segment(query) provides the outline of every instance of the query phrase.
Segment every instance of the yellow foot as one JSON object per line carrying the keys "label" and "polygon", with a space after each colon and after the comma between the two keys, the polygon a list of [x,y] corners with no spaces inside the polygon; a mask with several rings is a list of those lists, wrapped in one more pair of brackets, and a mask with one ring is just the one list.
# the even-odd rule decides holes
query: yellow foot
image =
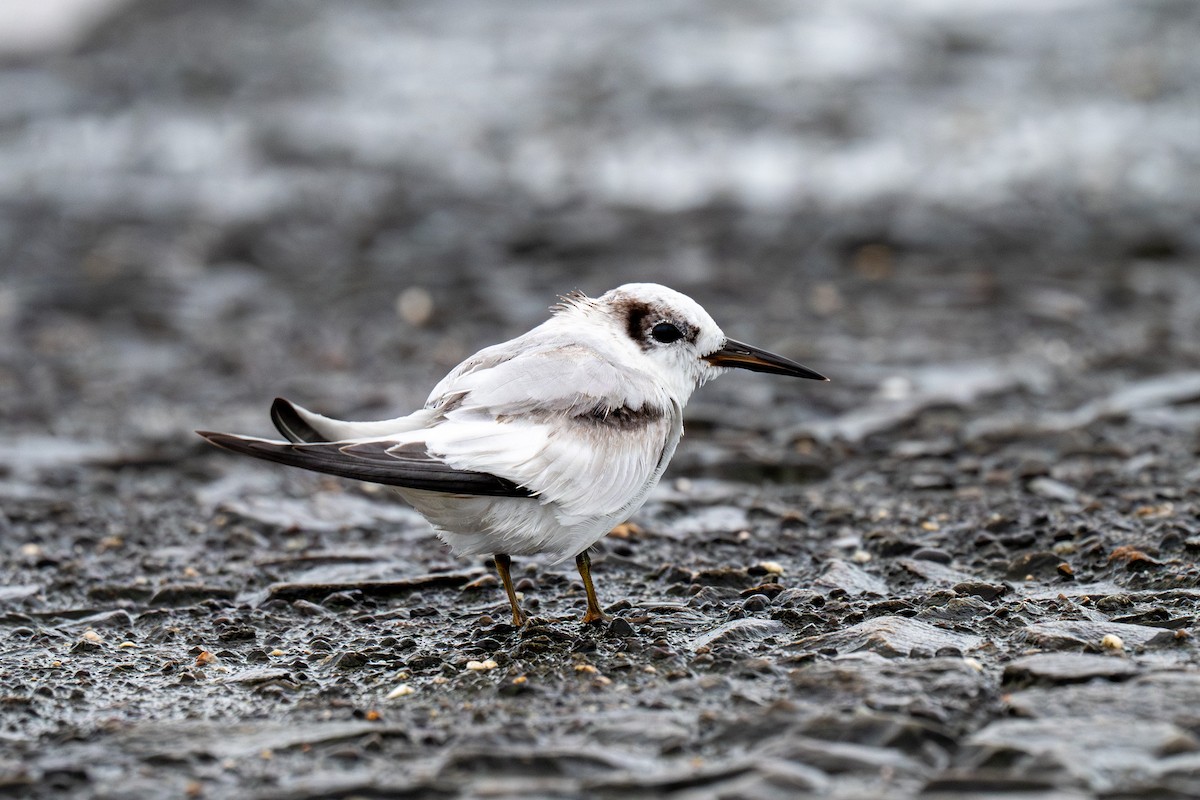
{"label": "yellow foot", "polygon": [[608,617],[598,608],[589,608],[582,619],[582,623],[586,625],[593,624],[600,624],[608,621]]}

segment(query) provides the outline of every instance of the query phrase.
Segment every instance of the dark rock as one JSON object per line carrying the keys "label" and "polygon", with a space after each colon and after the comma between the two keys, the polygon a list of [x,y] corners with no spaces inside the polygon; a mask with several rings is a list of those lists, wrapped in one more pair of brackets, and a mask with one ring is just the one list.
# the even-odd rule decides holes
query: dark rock
{"label": "dark rock", "polygon": [[871,619],[838,631],[804,638],[791,643],[789,647],[804,650],[820,650],[828,648],[844,653],[867,649],[888,657],[898,657],[906,655],[916,648],[922,648],[932,653],[943,647],[954,647],[963,652],[968,652],[983,642],[982,637],[947,630],[919,620],[893,616],[885,616]]}
{"label": "dark rock", "polygon": [[1006,665],[1003,677],[1005,683],[1073,683],[1087,681],[1097,677],[1113,680],[1125,680],[1141,672],[1137,664],[1115,655],[1099,655],[1064,653],[1042,653],[1019,658]]}
{"label": "dark rock", "polygon": [[1005,575],[1008,580],[1019,581],[1024,581],[1030,576],[1036,579],[1044,579],[1057,577],[1059,566],[1064,563],[1062,558],[1054,553],[1046,551],[1039,551],[1022,555],[1013,559],[1006,569]]}
{"label": "dark rock", "polygon": [[770,600],[766,595],[760,594],[753,594],[743,601],[742,608],[748,612],[760,612],[770,607]]}
{"label": "dark rock", "polygon": [[742,588],[747,586],[752,577],[746,568],[721,567],[702,570],[696,573],[693,578],[695,582],[705,586]]}
{"label": "dark rock", "polygon": [[347,651],[336,656],[331,663],[332,668],[342,671],[356,670],[360,669],[368,664],[370,660],[366,654],[353,651]]}
{"label": "dark rock", "polygon": [[1081,648],[1095,651],[1101,649],[1104,637],[1111,634],[1120,638],[1125,646],[1136,648],[1169,645],[1178,641],[1173,631],[1153,628],[1137,625],[1079,620],[1053,620],[1027,626],[1016,634],[1015,639],[1024,644],[1052,650],[1065,650]]}
{"label": "dark rock", "polygon": [[981,765],[985,764],[1004,765],[1006,773],[1025,777],[1033,767],[1043,776],[1055,776],[1060,781],[1081,782],[1092,791],[1101,791],[1117,782],[1122,783],[1144,774],[1163,759],[1182,753],[1193,753],[1200,749],[1200,744],[1192,734],[1168,722],[1118,720],[1102,717],[995,721],[968,737],[965,750],[959,756],[961,764]]}
{"label": "dark rock", "polygon": [[977,581],[966,581],[953,586],[954,591],[962,595],[976,596],[985,601],[990,602],[1007,593],[1009,589],[1005,584],[995,584]]}
{"label": "dark rock", "polygon": [[788,629],[786,625],[776,620],[745,617],[727,622],[692,639],[689,646],[694,650],[722,645],[744,645],[770,637],[783,635]]}
{"label": "dark rock", "polygon": [[934,562],[942,564],[949,564],[953,560],[951,555],[945,551],[937,548],[925,547],[921,547],[911,553],[910,558],[916,560]]}
{"label": "dark rock", "polygon": [[229,588],[199,584],[170,584],[160,588],[150,597],[149,604],[153,606],[162,606],[175,607],[194,604],[204,600],[215,599],[225,600],[232,599],[236,594],[235,590]]}
{"label": "dark rock", "polygon": [[868,573],[854,564],[838,559],[829,561],[823,574],[816,580],[816,584],[834,589],[839,589],[851,596],[857,596],[867,594],[883,596],[889,591],[886,584],[882,579]]}
{"label": "dark rock", "polygon": [[635,632],[633,626],[625,619],[621,617],[613,617],[609,626],[609,633],[613,636],[620,638],[624,638],[634,636]]}

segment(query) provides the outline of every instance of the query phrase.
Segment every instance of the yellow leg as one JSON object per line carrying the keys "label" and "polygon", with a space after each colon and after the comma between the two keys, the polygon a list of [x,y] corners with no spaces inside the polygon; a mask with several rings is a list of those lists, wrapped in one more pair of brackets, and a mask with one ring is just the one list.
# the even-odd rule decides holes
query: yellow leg
{"label": "yellow leg", "polygon": [[506,554],[495,554],[494,558],[497,571],[501,579],[510,603],[513,615],[513,624],[518,627],[524,626],[527,618],[520,607],[512,581],[510,572],[511,564],[511,558]]}
{"label": "yellow leg", "polygon": [[587,600],[587,609],[582,621],[585,625],[605,621],[606,617],[599,607],[591,575],[591,566],[590,557],[586,549],[576,557],[576,565],[584,584]]}

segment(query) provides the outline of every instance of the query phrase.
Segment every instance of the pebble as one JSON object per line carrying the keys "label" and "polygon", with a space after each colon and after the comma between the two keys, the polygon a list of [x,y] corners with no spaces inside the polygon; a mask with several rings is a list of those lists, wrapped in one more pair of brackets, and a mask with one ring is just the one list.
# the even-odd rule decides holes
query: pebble
{"label": "pebble", "polygon": [[1002,584],[997,584],[975,581],[969,581],[957,584],[952,587],[955,592],[961,595],[969,595],[978,597],[985,601],[992,601],[1008,592],[1008,587]]}
{"label": "pebble", "polygon": [[424,287],[414,286],[405,289],[398,294],[395,303],[397,315],[407,324],[413,327],[424,327],[432,318],[434,310],[434,303],[431,294]]}
{"label": "pebble", "polygon": [[927,561],[944,564],[949,564],[952,560],[952,556],[945,551],[937,548],[921,547],[911,553],[910,558],[918,560]]}
{"label": "pebble", "polygon": [[1176,640],[1174,631],[1139,625],[1085,620],[1055,620],[1030,625],[1018,632],[1017,638],[1030,645],[1050,650],[1091,649],[1098,647],[1116,650],[1130,646],[1138,648],[1173,644]]}
{"label": "pebble", "polygon": [[712,648],[718,645],[732,645],[740,647],[774,636],[782,636],[789,630],[785,624],[777,620],[752,617],[741,617],[724,623],[695,637],[690,644],[690,649]]}
{"label": "pebble", "polygon": [[982,637],[944,629],[920,620],[894,616],[881,616],[832,632],[803,638],[791,643],[788,648],[820,652],[829,648],[840,654],[867,649],[889,658],[905,657],[914,650],[933,653],[944,647],[954,647],[965,654],[983,642]]}
{"label": "pebble", "polygon": [[765,594],[754,594],[747,598],[742,604],[744,610],[750,612],[755,612],[764,610],[770,606],[770,600]]}
{"label": "pebble", "polygon": [[1005,683],[1018,682],[1029,683],[1040,682],[1058,684],[1084,682],[1094,678],[1123,679],[1137,675],[1140,671],[1138,666],[1128,659],[1107,655],[1076,653],[1039,653],[1016,659],[1005,666],[1003,677]]}
{"label": "pebble", "polygon": [[625,619],[621,617],[614,617],[611,621],[609,627],[609,633],[614,636],[622,638],[634,636],[635,632],[633,626]]}
{"label": "pebble", "polygon": [[1050,551],[1037,551],[1019,556],[1011,561],[1006,569],[1005,575],[1009,580],[1020,581],[1042,578],[1053,578],[1057,576],[1059,565],[1064,563],[1061,557]]}
{"label": "pebble", "polygon": [[888,594],[887,584],[880,578],[865,571],[857,565],[840,559],[832,559],[828,563],[824,572],[814,583],[832,589],[839,589],[851,596],[869,595],[884,596]]}

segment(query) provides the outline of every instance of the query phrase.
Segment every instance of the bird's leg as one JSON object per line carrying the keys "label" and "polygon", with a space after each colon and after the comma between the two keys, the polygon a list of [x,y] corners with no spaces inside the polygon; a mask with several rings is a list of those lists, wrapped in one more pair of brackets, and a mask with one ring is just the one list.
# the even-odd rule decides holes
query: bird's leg
{"label": "bird's leg", "polygon": [[513,615],[513,624],[518,627],[523,626],[527,619],[519,604],[510,574],[511,558],[506,554],[495,554],[494,559],[497,571],[501,579],[510,603]]}
{"label": "bird's leg", "polygon": [[576,557],[576,565],[584,584],[587,600],[587,609],[583,618],[582,623],[587,624],[606,621],[606,617],[599,607],[591,575],[591,563],[588,551],[586,549]]}

